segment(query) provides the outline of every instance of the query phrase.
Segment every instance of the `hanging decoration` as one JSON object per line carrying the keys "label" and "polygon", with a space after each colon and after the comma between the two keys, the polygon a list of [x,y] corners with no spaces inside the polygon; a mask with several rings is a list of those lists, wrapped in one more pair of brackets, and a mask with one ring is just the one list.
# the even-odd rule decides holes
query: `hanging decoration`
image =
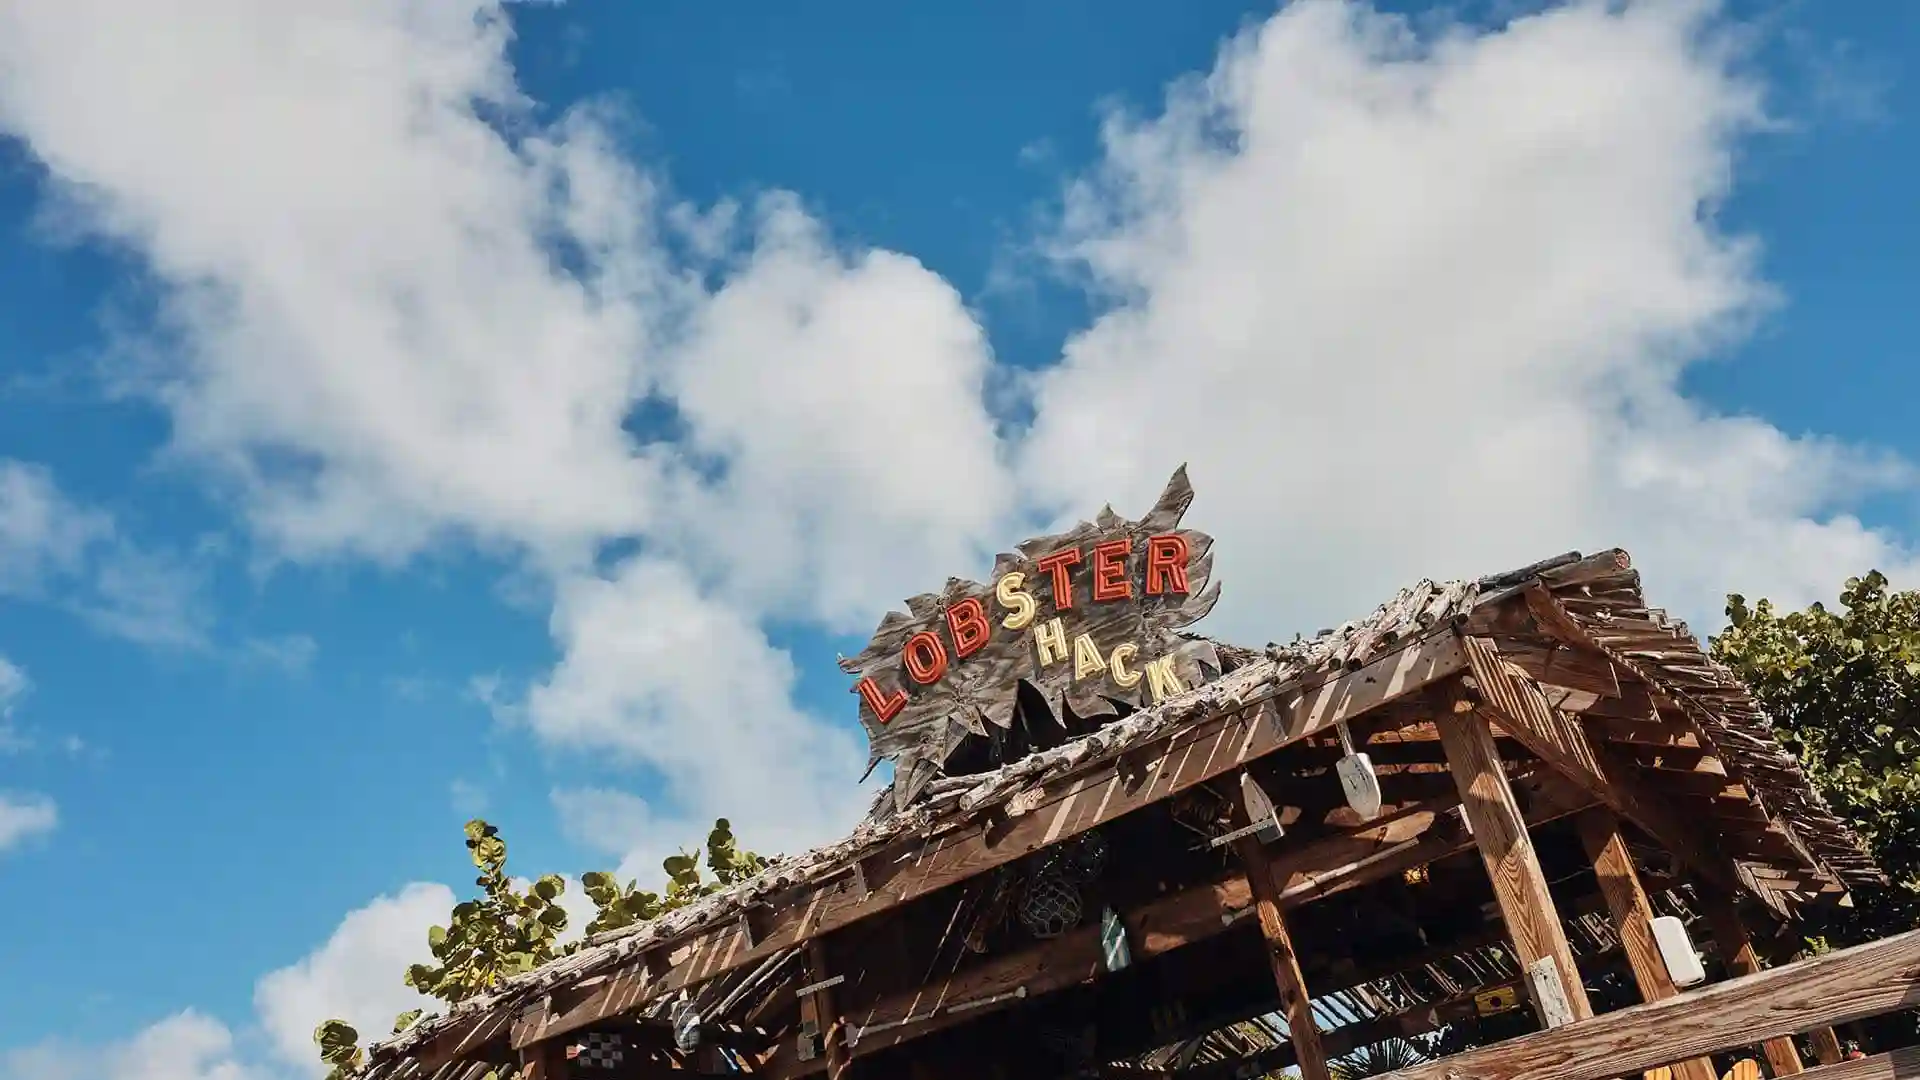
{"label": "hanging decoration", "polygon": [[1382,793],[1378,779],[1369,756],[1356,751],[1346,721],[1341,721],[1334,726],[1343,755],[1336,763],[1335,769],[1348,804],[1363,820],[1369,821],[1378,816],[1382,808]]}
{"label": "hanging decoration", "polygon": [[1018,916],[1022,924],[1033,937],[1044,940],[1056,937],[1077,925],[1083,913],[1080,892],[1066,878],[1057,864],[1050,862],[1038,868],[1029,881],[1020,902]]}
{"label": "hanging decoration", "polygon": [[1103,961],[1107,972],[1117,972],[1131,966],[1131,953],[1126,927],[1112,907],[1103,909],[1101,935]]}
{"label": "hanging decoration", "polygon": [[1179,525],[1194,496],[1183,467],[1174,474],[1153,509],[1137,522],[1123,518],[1110,509],[1064,533],[1029,540],[997,558],[989,584],[952,578],[943,591],[910,598],[905,611],[886,614],[863,652],[839,663],[854,679],[860,719],[870,739],[869,771],[882,760],[893,761],[895,808],[908,806],[966,739],[1010,728],[1021,683],[1034,688],[1055,716],[1096,722],[1119,716],[1121,706],[1145,708],[1200,684],[1219,672],[1220,660],[1211,643],[1180,632],[1210,612],[1220,593],[1212,575],[1212,537]]}

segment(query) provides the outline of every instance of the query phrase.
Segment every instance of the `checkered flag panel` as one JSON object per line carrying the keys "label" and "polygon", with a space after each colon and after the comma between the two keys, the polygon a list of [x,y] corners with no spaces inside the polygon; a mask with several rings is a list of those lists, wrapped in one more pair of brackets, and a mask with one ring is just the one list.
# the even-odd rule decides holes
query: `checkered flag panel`
{"label": "checkered flag panel", "polygon": [[574,1063],[578,1068],[592,1070],[610,1070],[619,1066],[624,1058],[625,1042],[617,1035],[591,1033],[584,1036],[575,1048]]}

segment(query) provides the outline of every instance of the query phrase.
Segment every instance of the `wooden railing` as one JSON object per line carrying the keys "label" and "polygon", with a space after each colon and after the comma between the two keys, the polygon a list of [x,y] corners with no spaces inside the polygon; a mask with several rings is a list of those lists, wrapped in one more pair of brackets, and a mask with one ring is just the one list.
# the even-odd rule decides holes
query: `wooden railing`
{"label": "wooden railing", "polygon": [[[1718,984],[1661,1001],[1642,1004],[1385,1075],[1382,1080],[1607,1080],[1783,1036],[1920,1007],[1920,930]],[[1801,1075],[1811,1080],[1887,1080],[1920,1076],[1920,1048],[1911,1048],[1809,1069]]]}

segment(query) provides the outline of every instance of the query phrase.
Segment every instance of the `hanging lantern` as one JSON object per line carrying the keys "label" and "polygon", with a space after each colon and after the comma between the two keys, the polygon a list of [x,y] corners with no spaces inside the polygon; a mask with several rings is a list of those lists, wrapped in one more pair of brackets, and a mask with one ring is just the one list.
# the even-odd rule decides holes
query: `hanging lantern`
{"label": "hanging lantern", "polygon": [[1056,862],[1040,867],[1030,880],[1020,902],[1018,916],[1023,926],[1036,938],[1044,940],[1056,937],[1078,924],[1082,915],[1082,901],[1078,890],[1062,874]]}

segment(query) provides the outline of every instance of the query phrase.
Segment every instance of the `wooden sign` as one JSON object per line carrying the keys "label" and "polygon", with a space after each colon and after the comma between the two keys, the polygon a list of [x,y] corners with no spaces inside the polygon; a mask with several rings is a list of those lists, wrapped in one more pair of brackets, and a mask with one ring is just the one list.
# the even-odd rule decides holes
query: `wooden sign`
{"label": "wooden sign", "polygon": [[896,806],[906,807],[966,738],[1012,724],[1020,684],[1029,684],[1057,714],[1063,708],[1084,721],[1117,715],[1116,702],[1141,708],[1198,684],[1220,665],[1211,645],[1178,633],[1210,611],[1219,597],[1218,586],[1210,582],[1212,537],[1179,525],[1194,496],[1182,466],[1146,517],[1132,522],[1107,509],[1063,534],[1032,539],[997,557],[990,584],[951,578],[942,592],[908,599],[906,613],[889,612],[862,653],[839,662],[854,677],[862,724],[870,738],[869,772],[881,759],[894,761]]}

